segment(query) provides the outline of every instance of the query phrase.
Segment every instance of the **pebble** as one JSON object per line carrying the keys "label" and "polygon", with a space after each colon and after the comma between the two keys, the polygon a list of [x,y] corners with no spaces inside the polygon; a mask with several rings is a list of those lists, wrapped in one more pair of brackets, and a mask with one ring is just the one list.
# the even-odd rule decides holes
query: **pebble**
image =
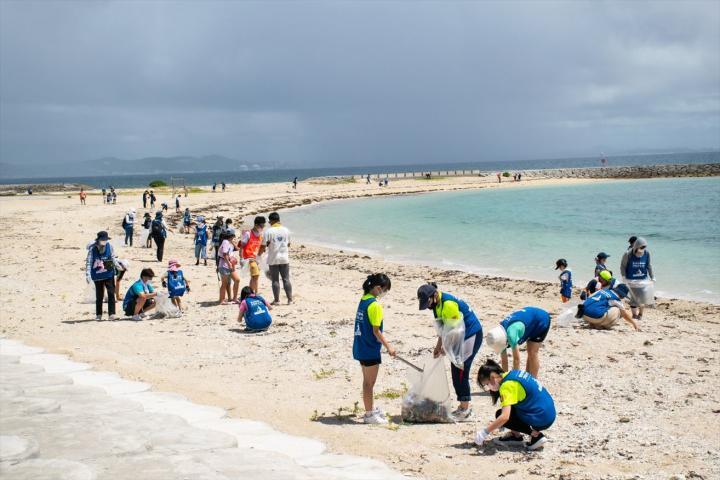
{"label": "pebble", "polygon": [[628,423],[632,420],[628,417],[620,417],[619,420],[620,423]]}

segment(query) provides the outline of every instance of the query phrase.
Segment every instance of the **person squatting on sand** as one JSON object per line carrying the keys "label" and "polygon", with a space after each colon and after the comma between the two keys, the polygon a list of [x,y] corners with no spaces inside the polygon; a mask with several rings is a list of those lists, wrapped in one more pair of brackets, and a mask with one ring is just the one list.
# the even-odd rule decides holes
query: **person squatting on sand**
{"label": "person squatting on sand", "polygon": [[96,320],[100,321],[102,318],[103,301],[106,290],[107,293],[108,309],[109,320],[115,320],[115,304],[116,300],[115,291],[115,255],[112,246],[109,242],[110,238],[105,230],[97,233],[95,241],[90,243],[87,248],[88,252],[86,260],[86,279],[88,283],[94,282],[96,294]]}
{"label": "person squatting on sand", "polygon": [[248,262],[250,278],[249,287],[256,293],[259,289],[259,285],[260,269],[258,263],[258,257],[262,255],[265,249],[263,242],[263,232],[266,222],[265,216],[257,216],[254,220],[254,225],[252,229],[248,231],[244,231],[240,242],[241,250],[241,255],[244,263]]}
{"label": "person squatting on sand", "polygon": [[[650,253],[647,249],[647,241],[641,237],[637,237],[633,243],[632,247],[625,252],[621,261],[620,271],[624,282],[649,279],[654,282],[655,278],[651,264]],[[645,306],[637,300],[636,295],[630,294],[630,305],[632,313],[634,319],[641,320]]]}
{"label": "person squatting on sand", "polygon": [[157,294],[150,282],[155,275],[152,269],[146,268],[141,271],[140,279],[133,283],[126,293],[123,302],[123,309],[126,316],[130,317],[134,321],[139,321],[146,317],[146,312],[156,307],[155,298]]}
{"label": "person squatting on sand", "polygon": [[513,370],[520,370],[520,353],[519,346],[527,342],[527,357],[525,370],[529,372],[533,377],[538,378],[540,365],[539,350],[549,331],[551,323],[550,314],[546,311],[537,307],[527,306],[508,315],[500,324],[489,332],[486,339],[489,346],[497,353],[501,353],[501,362],[503,370],[508,371],[508,359],[507,348],[512,348]]}
{"label": "person squatting on sand", "polygon": [[376,273],[368,276],[362,285],[363,293],[357,308],[354,326],[353,359],[360,361],[363,377],[362,394],[365,411],[363,418],[364,423],[371,424],[384,424],[388,423],[384,413],[378,408],[374,406],[374,396],[373,392],[381,362],[381,347],[385,347],[389,355],[395,357],[396,351],[387,341],[383,333],[384,327],[383,308],[379,301],[391,288],[391,282],[388,276],[382,273]]}
{"label": "person squatting on sand", "polygon": [[[452,383],[460,406],[451,414],[456,421],[468,421],[472,415],[470,404],[471,399],[470,374],[472,363],[482,343],[483,336],[481,324],[471,307],[464,301],[450,294],[439,291],[435,282],[422,285],[418,288],[417,295],[419,302],[419,310],[430,309],[433,313],[438,331],[442,331],[444,325],[453,326],[460,321],[464,321],[464,339],[462,347],[462,367],[458,367],[455,363],[451,363],[451,369]],[[448,349],[443,343],[443,338],[439,333],[433,354],[435,358],[446,353]]]}
{"label": "person squatting on sand", "polygon": [[[219,249],[218,272],[221,278],[221,283],[219,293],[219,302],[222,306],[231,303],[237,303],[240,278],[237,268],[238,259],[234,254],[236,247],[234,243],[235,233],[234,229],[228,228],[221,236],[222,242]],[[232,296],[231,293],[231,281],[232,283]]]}
{"label": "person squatting on sand", "polygon": [[626,284],[618,284],[612,289],[602,289],[595,293],[584,301],[584,303],[578,306],[579,313],[591,328],[602,329],[608,329],[612,328],[620,317],[627,321],[636,331],[640,331],[637,321],[625,307],[622,301],[623,298],[627,297],[629,290]]}
{"label": "person squatting on sand", "polygon": [[268,329],[272,322],[272,318],[269,312],[272,308],[262,296],[256,295],[249,286],[244,286],[241,291],[239,308],[238,323],[244,320],[247,331],[263,331]]}
{"label": "person squatting on sand", "polygon": [[184,292],[190,293],[190,282],[189,280],[180,269],[181,265],[177,259],[171,259],[168,263],[168,267],[167,272],[162,275],[161,280],[163,287],[167,287],[170,300],[178,309],[181,315],[183,312],[181,297],[186,293]]}
{"label": "person squatting on sand", "polygon": [[560,269],[561,273],[559,276],[561,286],[560,293],[561,302],[566,303],[570,301],[572,294],[572,289],[573,285],[572,280],[572,271],[568,267],[567,260],[561,258],[556,261],[556,265],[555,270]]}
{"label": "person squatting on sand", "polygon": [[[495,439],[494,443],[507,446],[520,445],[525,445],[528,450],[540,449],[547,440],[542,431],[547,429],[555,422],[556,414],[554,402],[550,394],[529,372],[515,369],[507,372],[493,360],[489,359],[479,369],[477,379],[479,385],[486,391],[490,392],[494,404],[500,399],[502,408],[496,411],[495,418],[483,430],[476,432],[475,443],[482,447],[492,432],[502,427],[509,429],[510,433],[504,437]],[[529,442],[525,443],[523,439],[523,434],[530,435]]]}
{"label": "person squatting on sand", "polygon": [[289,254],[290,240],[290,231],[280,223],[280,215],[276,212],[272,212],[268,217],[271,227],[267,229],[264,233],[265,244],[268,251],[267,262],[271,279],[273,296],[273,305],[279,304],[280,298],[280,278],[282,277],[283,288],[287,299],[288,304],[292,303],[293,295],[290,274]]}

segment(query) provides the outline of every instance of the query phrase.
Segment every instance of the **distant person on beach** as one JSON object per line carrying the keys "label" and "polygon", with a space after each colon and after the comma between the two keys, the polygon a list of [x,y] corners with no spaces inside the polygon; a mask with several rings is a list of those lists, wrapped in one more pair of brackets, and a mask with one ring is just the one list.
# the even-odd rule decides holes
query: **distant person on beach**
{"label": "distant person on beach", "polygon": [[184,192],[184,197],[187,198],[189,193],[189,191],[187,187],[188,186],[184,186],[183,188]]}
{"label": "distant person on beach", "polygon": [[396,351],[388,342],[384,335],[384,321],[383,308],[379,301],[391,288],[391,282],[388,276],[382,273],[376,273],[367,276],[362,286],[363,294],[358,305],[354,325],[353,358],[360,363],[363,377],[362,395],[365,411],[363,418],[365,424],[387,424],[388,422],[384,412],[374,406],[374,388],[382,361],[381,356],[381,350],[384,346],[391,357],[396,356]]}
{"label": "distant person on beach", "polygon": [[[472,413],[471,403],[470,373],[473,361],[482,344],[483,334],[480,322],[472,308],[464,301],[448,293],[439,291],[436,283],[432,282],[420,286],[417,291],[417,296],[420,310],[431,309],[439,330],[446,325],[451,326],[462,320],[464,324],[464,335],[462,348],[464,355],[462,368],[458,367],[455,363],[451,363],[451,373],[453,386],[460,406],[452,413],[452,417],[459,422],[471,421]],[[439,334],[433,353],[435,358],[445,354],[449,347],[443,343],[443,337]]]}
{"label": "distant person on beach", "polygon": [[163,212],[167,212],[169,208],[168,203],[166,202],[161,202],[161,211]]}
{"label": "distant person on beach", "polygon": [[294,177],[293,184],[293,189],[297,189],[298,177],[296,177],[298,176]]}
{"label": "distant person on beach", "polygon": [[155,217],[151,224],[151,236],[157,247],[156,255],[158,261],[163,261],[163,256],[164,246],[167,235],[167,227],[163,219],[162,212],[156,212]]}
{"label": "distant person on beach", "polygon": [[86,198],[87,194],[85,193],[83,188],[82,187],[79,194],[80,198],[80,201],[81,205],[86,205]]}
{"label": "distant person on beach", "polygon": [[389,182],[389,181],[388,177],[385,177],[384,182],[384,186],[387,187]]}
{"label": "distant person on beach", "polygon": [[103,203],[107,203],[106,200],[107,196],[106,198],[106,189],[104,188],[101,190],[103,199]]}
{"label": "distant person on beach", "polygon": [[125,233],[125,245],[133,246],[133,238],[135,218],[135,209],[131,208],[125,215],[122,223]]}
{"label": "distant person on beach", "polygon": [[599,252],[595,259],[596,263],[594,273],[594,277],[598,277],[601,272],[607,270],[606,262],[610,255],[604,252]]}
{"label": "distant person on beach", "polygon": [[106,204],[111,204],[112,202],[112,194],[111,192],[107,192],[106,199]]}
{"label": "distant person on beach", "polygon": [[241,252],[243,262],[248,264],[249,268],[250,278],[249,286],[254,293],[259,291],[259,286],[260,268],[258,264],[258,257],[265,251],[265,246],[263,243],[263,232],[266,222],[265,216],[257,216],[254,220],[254,225],[251,230],[243,232],[240,242]]}
{"label": "distant person on beach", "polygon": [[529,372],[533,377],[538,378],[540,364],[539,351],[550,329],[551,321],[550,314],[546,311],[537,307],[527,306],[508,315],[500,324],[489,332],[486,339],[489,346],[497,353],[501,353],[501,363],[504,370],[508,371],[508,356],[507,351],[509,347],[512,351],[513,370],[520,370],[520,345],[526,344],[527,356],[525,370]]}
{"label": "distant person on beach", "polygon": [[572,280],[572,271],[568,268],[568,264],[566,260],[561,258],[556,261],[556,265],[555,270],[559,269],[561,273],[559,276],[561,288],[560,289],[560,296],[562,303],[566,303],[570,301],[572,294],[572,289],[573,285]]}
{"label": "distant person on beach", "polygon": [[123,301],[123,309],[126,316],[131,317],[133,321],[139,321],[146,317],[146,312],[156,307],[155,299],[157,294],[150,282],[155,275],[152,269],[146,268],[141,271],[140,278],[128,290]]}
{"label": "distant person on beach", "polygon": [[215,223],[212,228],[212,242],[216,267],[218,266],[219,250],[222,241],[221,237],[223,230],[224,225],[222,216],[218,216]]}
{"label": "distant person on beach", "polygon": [[279,304],[280,300],[280,278],[282,278],[283,288],[287,299],[287,303],[291,304],[293,299],[289,259],[290,235],[289,230],[280,223],[280,215],[276,212],[272,212],[268,218],[271,226],[264,233],[265,244],[268,253],[267,262],[271,279],[273,296],[273,305]]}
{"label": "distant person on beach", "polygon": [[270,312],[272,308],[263,297],[255,294],[251,287],[246,286],[241,289],[239,309],[238,322],[242,322],[244,320],[247,330],[252,331],[263,331],[268,329],[272,322],[272,318]]}
{"label": "distant person on beach", "polygon": [[145,212],[143,220],[143,230],[144,228],[143,234],[145,237],[145,248],[152,248],[152,237],[151,232],[152,218],[149,212]]}
{"label": "distant person on beach", "polygon": [[117,203],[117,192],[113,189],[111,188],[112,199],[112,203],[115,204]]}
{"label": "distant person on beach", "polygon": [[[222,242],[220,246],[218,258],[218,272],[221,278],[221,282],[219,294],[219,301],[220,305],[227,305],[230,303],[236,303],[238,295],[240,278],[239,274],[237,270],[238,259],[234,254],[236,247],[234,243],[235,233],[234,229],[228,228],[221,234]],[[231,283],[232,285],[232,296],[231,293]]]}
{"label": "distant person on beach", "polygon": [[109,242],[110,238],[105,230],[97,233],[95,241],[88,245],[88,252],[86,260],[86,278],[88,283],[94,282],[96,294],[96,320],[100,321],[102,317],[103,300],[106,292],[108,301],[108,313],[110,321],[115,319],[115,304],[116,300],[115,291],[115,257],[114,250]]}
{"label": "distant person on beach", "polygon": [[147,207],[147,202],[149,194],[148,190],[146,189],[143,193],[142,195],[143,209],[146,209]]}
{"label": "distant person on beach", "polygon": [[150,208],[153,209],[155,208],[157,198],[156,197],[153,190],[150,190],[149,194],[150,202]]}
{"label": "distant person on beach", "polygon": [[518,173],[518,181],[521,181],[522,175],[522,173]]}
{"label": "distant person on beach", "polygon": [[217,182],[215,182],[214,184],[213,182],[212,188],[212,192],[215,193],[216,191],[217,186]]}
{"label": "distant person on beach", "polygon": [[615,325],[620,317],[627,321],[636,331],[640,331],[639,326],[632,314],[625,307],[622,300],[627,297],[629,290],[626,284],[618,284],[612,289],[601,289],[585,300],[583,304],[579,307],[579,311],[582,315],[583,320],[592,328],[599,329],[610,329]]}
{"label": "distant person on beach", "polygon": [[186,207],[183,214],[183,223],[184,231],[185,235],[190,233],[190,228],[192,220],[190,209]]}
{"label": "distant person on beach", "polygon": [[[620,271],[624,283],[650,279],[653,283],[655,279],[652,267],[650,253],[647,248],[647,241],[641,237],[637,237],[634,242],[631,248],[626,251],[621,259]],[[643,297],[638,294],[640,289],[637,289],[630,284],[630,289],[632,293],[630,296],[630,305],[632,313],[634,319],[641,321],[645,305],[639,300]]]}
{"label": "distant person on beach", "polygon": [[222,192],[225,192],[226,190],[226,183],[224,182],[221,183],[222,188]]}
{"label": "distant person on beach", "polygon": [[118,259],[116,262],[116,272],[115,287],[116,301],[122,301],[122,297],[120,293],[122,286],[122,281],[126,272],[129,268],[129,261],[124,259]]}
{"label": "distant person on beach", "polygon": [[501,174],[499,171],[497,174],[498,183],[501,183],[502,179]]}
{"label": "distant person on beach", "polygon": [[201,257],[204,261],[204,265],[207,266],[207,251],[206,251],[208,240],[208,228],[205,222],[204,216],[197,216],[196,221],[194,241],[195,249],[196,266],[199,264]]}
{"label": "distant person on beach", "polygon": [[[503,427],[511,432],[506,436],[494,439],[494,443],[503,446],[524,446],[529,450],[536,450],[542,447],[547,440],[542,431],[547,430],[554,422],[556,418],[556,411],[553,399],[549,393],[529,372],[515,369],[508,372],[493,360],[489,359],[479,369],[477,379],[479,386],[485,391],[489,391],[494,405],[500,398],[501,408],[495,412],[495,420],[491,421],[483,430],[476,432],[475,443],[481,448],[492,432]],[[525,443],[522,434],[529,435],[529,442]]]}
{"label": "distant person on beach", "polygon": [[366,178],[366,184],[371,184],[371,181],[369,173]]}
{"label": "distant person on beach", "polygon": [[190,282],[181,269],[180,270],[181,265],[177,259],[171,259],[168,263],[168,268],[166,273],[161,276],[162,286],[168,288],[168,292],[170,300],[178,309],[181,315],[183,312],[181,299],[186,292],[190,293]]}
{"label": "distant person on beach", "polygon": [[180,200],[181,196],[179,195],[177,195],[175,199],[175,207],[176,213],[180,213]]}

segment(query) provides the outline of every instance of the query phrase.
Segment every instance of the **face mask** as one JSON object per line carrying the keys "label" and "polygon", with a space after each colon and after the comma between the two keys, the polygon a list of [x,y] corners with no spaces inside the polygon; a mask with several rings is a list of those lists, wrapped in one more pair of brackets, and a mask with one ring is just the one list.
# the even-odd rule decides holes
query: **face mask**
{"label": "face mask", "polygon": [[381,299],[386,296],[387,292],[388,291],[383,291],[381,290],[376,297],[377,299]]}
{"label": "face mask", "polygon": [[486,387],[488,390],[497,392],[499,389],[499,382],[496,380],[490,380],[486,385]]}
{"label": "face mask", "polygon": [[106,246],[108,242],[105,240],[101,240],[100,242],[99,240],[99,245],[104,247],[105,246]]}

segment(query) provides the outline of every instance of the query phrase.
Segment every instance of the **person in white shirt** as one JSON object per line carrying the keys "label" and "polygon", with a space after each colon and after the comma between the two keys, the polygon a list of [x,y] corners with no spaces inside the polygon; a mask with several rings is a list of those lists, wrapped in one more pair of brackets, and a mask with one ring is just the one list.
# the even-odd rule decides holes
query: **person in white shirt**
{"label": "person in white shirt", "polygon": [[292,303],[292,288],[290,276],[289,254],[290,238],[290,231],[280,223],[280,215],[276,212],[269,214],[269,222],[271,226],[265,231],[263,235],[267,252],[267,261],[272,284],[272,289],[274,298],[272,305],[279,305],[280,297],[280,278],[282,278],[283,288],[286,295],[288,304]]}

